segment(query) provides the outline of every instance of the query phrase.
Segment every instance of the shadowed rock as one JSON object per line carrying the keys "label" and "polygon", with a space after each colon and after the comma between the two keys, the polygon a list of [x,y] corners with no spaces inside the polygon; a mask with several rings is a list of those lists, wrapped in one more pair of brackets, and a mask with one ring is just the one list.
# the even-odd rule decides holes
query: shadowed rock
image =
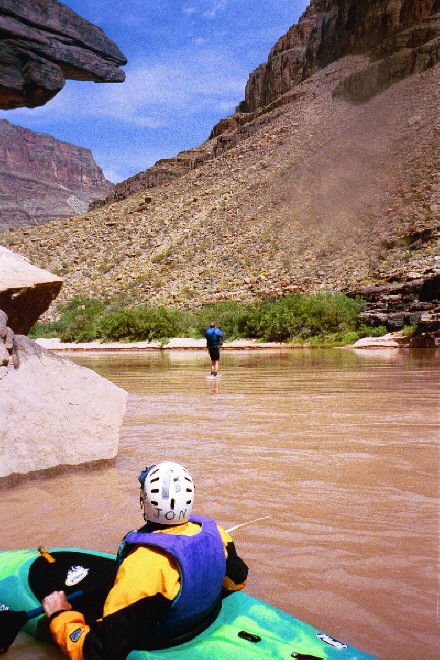
{"label": "shadowed rock", "polygon": [[5,312],[9,319],[9,326],[17,333],[27,334],[32,326],[57,296],[62,286],[62,279],[44,270],[31,265],[28,260],[5,248],[0,246],[0,308]]}
{"label": "shadowed rock", "polygon": [[66,79],[102,82],[122,82],[125,78],[125,73],[118,68],[128,61],[113,41],[106,36],[102,30],[79,16],[69,8],[54,0],[0,0],[0,107],[7,109],[22,107],[36,107],[44,104],[52,98],[63,88]]}

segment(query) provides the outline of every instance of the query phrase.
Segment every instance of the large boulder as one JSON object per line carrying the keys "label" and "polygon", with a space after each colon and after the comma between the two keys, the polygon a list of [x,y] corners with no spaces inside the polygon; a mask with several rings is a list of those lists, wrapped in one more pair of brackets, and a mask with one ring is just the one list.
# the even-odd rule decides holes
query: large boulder
{"label": "large boulder", "polygon": [[113,41],[107,37],[101,29],[79,16],[68,7],[54,0],[0,0],[0,107],[6,109],[21,107],[36,107],[44,104],[52,98],[63,88],[66,79],[102,82],[122,82],[126,75],[118,66],[126,64],[126,59]]}
{"label": "large boulder", "polygon": [[46,311],[51,303],[57,296],[62,286],[62,279],[44,270],[31,265],[27,259],[5,248],[0,245],[0,308],[7,314],[9,321],[9,325],[15,333],[27,334],[32,326],[38,319],[42,313]]}
{"label": "large boulder", "polygon": [[123,390],[94,372],[46,350],[25,336],[15,335],[13,339],[12,361],[14,365],[3,366],[0,375],[0,418],[2,426],[2,441],[0,445],[0,481],[20,475],[62,466],[72,466],[115,458],[118,450],[119,431],[125,412],[127,393]]}

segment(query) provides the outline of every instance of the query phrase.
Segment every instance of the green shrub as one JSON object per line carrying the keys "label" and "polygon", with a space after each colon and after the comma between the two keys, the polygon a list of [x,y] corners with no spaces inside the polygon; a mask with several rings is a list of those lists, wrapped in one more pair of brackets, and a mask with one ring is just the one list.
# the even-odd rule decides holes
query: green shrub
{"label": "green shrub", "polygon": [[223,301],[204,306],[201,310],[194,314],[194,325],[197,336],[204,336],[204,332],[211,322],[215,322],[229,340],[240,337],[246,337],[246,322],[250,305],[245,303],[239,303],[235,301]]}
{"label": "green shrub", "polygon": [[362,324],[358,327],[358,331],[359,338],[366,337],[380,337],[387,334],[387,328],[384,326],[369,326]]}
{"label": "green shrub", "polygon": [[32,328],[29,334],[32,338],[45,337],[49,338],[54,337],[58,337],[64,342],[80,342],[91,341],[96,338],[96,326],[99,318],[105,308],[105,304],[101,301],[80,296],[76,296],[70,301],[60,306],[60,318],[54,322],[37,322]]}
{"label": "green shrub", "polygon": [[246,324],[247,336],[264,339],[266,341],[273,341],[284,342],[299,336],[303,338],[337,332],[341,330],[355,329],[357,317],[364,305],[363,301],[349,298],[342,294],[332,294],[325,293],[309,296],[294,294],[275,300],[258,301],[250,311]]}
{"label": "green shrub", "polygon": [[146,341],[161,340],[173,337],[185,336],[189,332],[188,314],[181,310],[162,306],[155,308],[145,304],[134,309],[109,312],[103,315],[99,323],[98,334],[104,341]]}
{"label": "green shrub", "polygon": [[410,338],[416,333],[418,327],[417,324],[412,324],[414,325],[404,326],[402,329],[402,336],[409,339]]}
{"label": "green shrub", "polygon": [[61,328],[60,338],[62,342],[82,342],[93,341],[96,337],[96,331],[98,322],[101,315],[105,309],[105,305],[102,301],[78,296],[60,307],[61,314],[60,316]]}
{"label": "green shrub", "polygon": [[33,339],[40,338],[59,338],[62,331],[62,325],[60,321],[50,322],[41,322],[37,321],[32,327],[29,332],[29,337]]}
{"label": "green shrub", "polygon": [[326,335],[319,335],[311,338],[308,342],[313,346],[334,347],[338,347],[350,345],[355,343],[359,338],[359,332],[352,330],[346,330],[348,331],[343,331]]}
{"label": "green shrub", "polygon": [[59,337],[63,341],[85,342],[98,338],[104,341],[130,341],[163,340],[173,337],[201,337],[210,323],[214,321],[223,331],[227,340],[238,338],[253,338],[257,340],[282,342],[295,341],[327,345],[343,345],[363,336],[379,336],[387,332],[383,326],[376,328],[359,324],[358,317],[365,303],[358,299],[353,299],[341,294],[322,293],[309,296],[294,294],[277,299],[260,300],[250,303],[239,303],[235,301],[224,301],[204,306],[197,313],[173,307],[142,305],[132,308],[124,307],[122,301],[115,301],[110,305],[98,300],[77,296],[60,308],[60,319],[54,323],[36,324],[32,330],[32,337]]}

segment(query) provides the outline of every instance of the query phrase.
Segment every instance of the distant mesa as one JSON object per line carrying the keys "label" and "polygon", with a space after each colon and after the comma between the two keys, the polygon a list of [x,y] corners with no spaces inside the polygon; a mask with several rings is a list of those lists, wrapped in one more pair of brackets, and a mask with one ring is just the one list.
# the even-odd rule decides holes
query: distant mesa
{"label": "distant mesa", "polygon": [[90,23],[56,0],[0,0],[0,108],[11,109],[22,107],[32,108],[43,105],[55,96],[64,86],[66,79],[100,82],[124,82],[125,74],[119,67],[127,63],[125,56],[100,28]]}

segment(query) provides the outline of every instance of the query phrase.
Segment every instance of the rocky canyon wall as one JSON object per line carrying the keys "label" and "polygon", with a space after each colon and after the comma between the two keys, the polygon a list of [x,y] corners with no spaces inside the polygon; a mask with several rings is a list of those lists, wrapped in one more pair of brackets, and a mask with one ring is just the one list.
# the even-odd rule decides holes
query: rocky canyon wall
{"label": "rocky canyon wall", "polygon": [[135,193],[161,185],[205,164],[235,146],[266,120],[264,116],[280,106],[300,100],[305,92],[296,88],[319,70],[346,56],[366,55],[366,64],[361,71],[347,75],[335,91],[336,95],[342,96],[351,102],[362,103],[405,77],[432,67],[439,61],[439,0],[330,0],[313,0],[298,21],[274,46],[269,54],[267,62],[261,65],[250,75],[245,91],[245,97],[234,114],[222,120],[214,127],[208,140],[199,147],[181,153],[173,158],[159,161],[152,167],[116,185],[114,192],[104,200],[93,202],[90,208],[94,209],[109,203],[122,200]]}
{"label": "rocky canyon wall", "polygon": [[106,180],[101,169],[95,162],[90,150],[57,140],[48,134],[37,133],[12,124],[0,118],[0,229],[4,229],[46,223],[57,218],[78,215],[85,212],[93,200],[111,193],[114,187],[112,183]]}
{"label": "rocky canyon wall", "polygon": [[[267,62],[258,67],[250,76],[246,88],[244,101],[239,105],[242,112],[253,112],[268,105],[318,70],[344,56],[369,52],[372,60],[378,60],[392,56],[395,52],[420,48],[438,36],[438,3],[433,0],[350,0],[313,0],[298,22],[275,45],[270,52]],[[431,67],[438,59],[438,49],[433,47]],[[429,65],[429,61],[419,63],[419,68]],[[406,76],[414,71],[407,70]]]}

